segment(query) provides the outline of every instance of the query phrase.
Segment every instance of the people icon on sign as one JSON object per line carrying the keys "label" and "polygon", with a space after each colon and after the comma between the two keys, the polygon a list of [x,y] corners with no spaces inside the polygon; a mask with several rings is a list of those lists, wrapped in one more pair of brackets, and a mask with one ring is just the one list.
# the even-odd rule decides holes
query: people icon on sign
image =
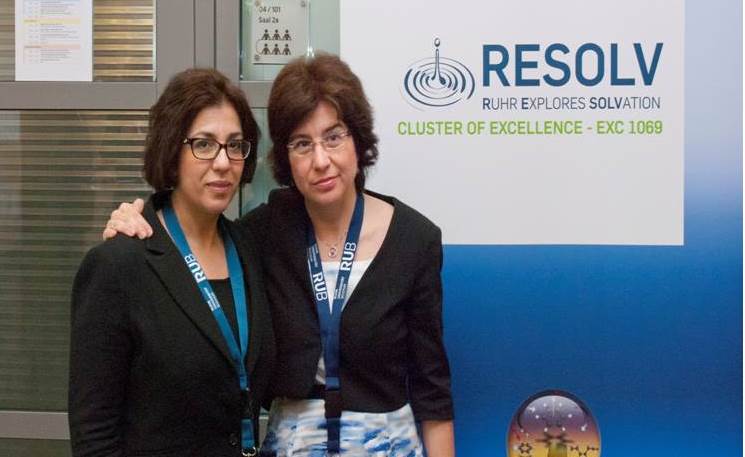
{"label": "people icon on sign", "polygon": [[268,29],[264,29],[263,33],[259,42],[264,41],[263,48],[258,52],[262,55],[287,56],[292,56],[292,51],[289,44],[285,43],[283,47],[280,47],[279,44],[275,44],[271,48],[266,41],[292,41],[292,37],[290,33],[289,29],[284,29],[284,35],[280,33],[279,29],[275,29],[273,33],[270,33]]}

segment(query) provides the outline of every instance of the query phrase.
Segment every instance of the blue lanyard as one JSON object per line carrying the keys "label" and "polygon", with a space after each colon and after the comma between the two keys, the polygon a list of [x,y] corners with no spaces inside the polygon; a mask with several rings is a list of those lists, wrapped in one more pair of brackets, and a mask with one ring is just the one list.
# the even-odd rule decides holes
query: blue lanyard
{"label": "blue lanyard", "polygon": [[[240,348],[223,310],[201,266],[192,252],[177,217],[169,202],[163,208],[163,213],[166,225],[178,249],[191,272],[204,300],[211,310],[226,343],[231,357],[238,372],[239,382],[243,401],[247,401],[249,389],[249,379],[244,362],[248,347],[249,326],[245,291],[243,270],[233,241],[224,227],[220,225],[220,231],[223,240],[235,307],[235,311],[238,328]],[[243,408],[242,429],[242,445],[245,456],[249,452],[255,452],[255,443],[253,435],[253,423],[244,404]]]}
{"label": "blue lanyard", "polygon": [[328,290],[323,272],[320,253],[312,224],[308,223],[307,242],[307,254],[310,279],[318,314],[322,339],[323,355],[326,374],[325,385],[325,414],[327,421],[327,449],[329,453],[340,453],[340,429],[341,405],[339,366],[340,355],[339,350],[339,339],[342,308],[347,295],[348,282],[357,248],[362,225],[364,210],[364,198],[360,192],[357,197],[352,217],[343,249],[334,293],[330,310],[328,304],[329,299]]}

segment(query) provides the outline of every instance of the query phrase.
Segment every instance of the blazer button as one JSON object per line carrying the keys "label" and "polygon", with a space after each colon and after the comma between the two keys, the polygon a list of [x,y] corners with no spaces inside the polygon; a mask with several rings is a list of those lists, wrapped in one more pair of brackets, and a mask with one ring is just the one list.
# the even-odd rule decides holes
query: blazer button
{"label": "blazer button", "polygon": [[230,446],[235,447],[237,447],[239,443],[239,441],[238,437],[236,433],[231,433],[229,436],[229,442]]}

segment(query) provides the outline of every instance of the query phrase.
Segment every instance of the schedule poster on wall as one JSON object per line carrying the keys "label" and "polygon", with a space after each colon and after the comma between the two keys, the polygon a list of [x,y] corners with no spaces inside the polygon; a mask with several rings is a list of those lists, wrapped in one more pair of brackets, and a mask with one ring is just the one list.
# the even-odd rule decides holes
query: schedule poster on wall
{"label": "schedule poster on wall", "polygon": [[15,80],[20,81],[92,81],[93,72],[92,51],[93,28],[92,23],[93,13],[92,0],[15,0]]}
{"label": "schedule poster on wall", "polygon": [[386,9],[371,1],[341,3],[341,53],[360,77],[375,110],[382,157],[370,181],[371,188],[399,196],[439,224],[447,244],[538,244],[683,245],[684,173],[683,59],[684,9],[663,1],[590,2],[579,0],[556,2],[501,2],[412,0]]}

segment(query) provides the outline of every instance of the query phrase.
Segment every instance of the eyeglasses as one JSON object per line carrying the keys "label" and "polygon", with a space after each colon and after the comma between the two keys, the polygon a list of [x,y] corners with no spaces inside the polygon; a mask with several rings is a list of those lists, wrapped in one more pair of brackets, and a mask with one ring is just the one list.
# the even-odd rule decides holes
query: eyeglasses
{"label": "eyeglasses", "polygon": [[229,140],[224,144],[213,139],[203,138],[185,138],[182,143],[189,145],[193,155],[196,159],[203,160],[213,160],[218,156],[221,149],[225,149],[228,159],[236,161],[244,160],[250,155],[251,149],[251,142],[240,139]]}
{"label": "eyeglasses", "polygon": [[319,144],[327,151],[332,151],[337,149],[344,145],[345,138],[352,134],[348,131],[333,131],[325,135],[319,142],[312,141],[308,139],[298,139],[291,142],[287,145],[287,148],[290,153],[301,157],[309,155],[313,150],[315,145]]}

